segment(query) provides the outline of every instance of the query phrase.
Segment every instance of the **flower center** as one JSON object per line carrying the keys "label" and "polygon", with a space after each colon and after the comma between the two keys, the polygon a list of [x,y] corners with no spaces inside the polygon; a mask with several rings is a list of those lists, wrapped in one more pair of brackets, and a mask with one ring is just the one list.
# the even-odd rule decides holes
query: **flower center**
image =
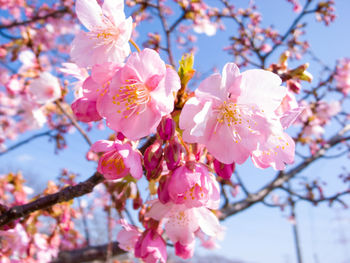
{"label": "flower center", "polygon": [[90,32],[85,33],[89,36],[89,38],[97,40],[96,42],[96,46],[98,47],[104,45],[108,45],[115,44],[115,43],[118,39],[120,34],[120,30],[117,28],[113,26],[109,26],[105,27],[97,27],[95,28]]}
{"label": "flower center", "polygon": [[217,112],[217,122],[214,129],[215,134],[217,130],[223,123],[232,130],[232,137],[235,142],[239,143],[242,139],[238,131],[247,130],[252,133],[254,133],[254,127],[258,124],[253,118],[255,108],[254,106],[238,104],[230,101],[225,101],[218,107],[213,109],[216,114]]}
{"label": "flower center", "polygon": [[104,159],[101,164],[102,164],[103,167],[107,167],[105,168],[110,171],[115,170],[117,174],[121,174],[124,172],[125,168],[124,160],[123,159],[121,155],[117,152],[116,151],[113,155],[108,158]]}
{"label": "flower center", "polygon": [[147,107],[147,103],[151,100],[150,99],[149,91],[146,85],[135,80],[126,80],[131,84],[124,85],[119,88],[116,95],[112,97],[113,101],[112,102],[117,105],[117,113],[122,113],[125,119],[135,114],[139,114],[145,111]]}

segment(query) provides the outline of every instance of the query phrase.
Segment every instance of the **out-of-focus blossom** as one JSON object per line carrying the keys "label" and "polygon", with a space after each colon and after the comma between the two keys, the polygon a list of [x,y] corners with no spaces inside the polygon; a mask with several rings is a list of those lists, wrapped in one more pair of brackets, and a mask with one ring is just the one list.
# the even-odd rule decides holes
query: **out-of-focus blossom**
{"label": "out-of-focus blossom", "polygon": [[346,95],[347,94],[350,92],[350,59],[348,58],[344,58],[339,60],[336,70],[336,75],[335,73],[334,77],[336,81],[337,88]]}
{"label": "out-of-focus blossom", "polygon": [[19,256],[26,252],[29,242],[29,238],[26,232],[21,224],[17,223],[15,227],[13,229],[5,230],[7,231],[0,230],[0,249],[1,247],[0,256],[0,261],[1,259],[2,254],[13,255],[17,253]]}
{"label": "out-of-focus blossom", "polygon": [[48,72],[44,72],[40,74],[38,78],[32,80],[29,86],[29,89],[33,97],[33,100],[38,103],[44,103],[51,102],[60,98],[61,96],[61,90],[60,85],[57,78],[52,75]]}
{"label": "out-of-focus blossom", "polygon": [[144,262],[149,263],[165,263],[167,259],[166,243],[163,239],[157,232],[152,229],[147,229],[139,238],[136,244],[135,245],[135,256],[142,259]]}
{"label": "out-of-focus blossom", "polygon": [[135,245],[141,235],[141,233],[138,229],[138,228],[134,226],[129,224],[126,220],[122,219],[117,222],[120,223],[123,228],[118,232],[117,239],[119,247],[124,250],[127,251],[133,252],[135,248]]}

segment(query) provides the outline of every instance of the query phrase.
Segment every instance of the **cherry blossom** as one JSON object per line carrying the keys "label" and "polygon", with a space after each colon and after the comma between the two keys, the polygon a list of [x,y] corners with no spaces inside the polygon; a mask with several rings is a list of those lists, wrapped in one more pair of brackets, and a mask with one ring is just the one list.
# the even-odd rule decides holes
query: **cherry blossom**
{"label": "cherry blossom", "polygon": [[158,53],[150,49],[145,49],[139,53],[133,53],[128,59],[126,63],[121,69],[117,71],[111,82],[108,92],[102,96],[97,105],[98,110],[101,116],[105,118],[109,127],[117,132],[122,132],[127,138],[135,140],[155,132],[157,127],[163,116],[168,114],[174,109],[174,97],[173,92],[176,92],[180,87],[180,81],[176,72],[171,68],[166,66],[160,57]]}
{"label": "cherry blossom", "polygon": [[31,83],[29,87],[29,89],[33,97],[33,100],[38,103],[46,103],[51,102],[60,98],[61,96],[61,90],[60,85],[57,78],[52,75],[48,72],[44,72],[39,75],[39,77],[31,81]]}
{"label": "cherry blossom", "polygon": [[134,226],[129,224],[126,220],[122,219],[117,222],[124,228],[118,232],[117,239],[119,247],[124,250],[127,251],[133,252],[135,248],[135,245],[141,235],[141,233],[138,228]]}
{"label": "cherry blossom", "polygon": [[337,88],[345,94],[348,94],[350,90],[350,59],[348,58],[342,58],[344,59],[340,59],[336,69],[336,73],[334,77],[336,81]]}
{"label": "cherry blossom", "polygon": [[139,238],[135,245],[135,256],[142,259],[144,262],[149,263],[165,263],[167,259],[166,243],[163,239],[157,232],[152,229],[147,229]]}
{"label": "cherry blossom", "polygon": [[[187,101],[180,115],[180,128],[184,130],[183,137],[187,142],[196,142],[204,144],[215,158],[221,162],[227,164],[234,162],[241,164],[256,150],[263,154],[269,154],[267,150],[277,142],[271,138],[279,138],[283,130],[278,117],[274,112],[280,105],[287,92],[286,88],[280,85],[282,80],[276,75],[270,72],[262,70],[249,70],[241,74],[237,66],[231,62],[224,66],[222,77],[218,74],[214,74],[203,81],[195,92],[195,96]],[[270,165],[275,161],[290,162],[294,155],[293,147],[286,140],[282,149],[286,154],[281,155],[279,151],[272,150],[273,160]]]}
{"label": "cherry blossom", "polygon": [[199,163],[190,161],[186,163],[186,164],[175,169],[170,176],[169,179],[168,187],[162,190],[168,192],[170,197],[171,201],[176,204],[183,204],[189,208],[194,207],[200,207],[204,206],[213,209],[217,209],[219,205],[220,197],[220,189],[218,184],[213,175],[208,171],[207,167]]}
{"label": "cherry blossom", "polygon": [[217,218],[210,210],[205,207],[198,207],[188,208],[182,204],[175,204],[171,202],[164,204],[157,200],[155,200],[151,205],[151,209],[146,215],[156,220],[161,221],[164,226],[165,232],[171,241],[178,246],[177,252],[184,257],[187,258],[188,255],[192,255],[192,252],[189,252],[195,239],[197,230],[201,230],[206,236],[213,237],[222,235],[223,228],[221,227]]}
{"label": "cherry blossom", "polygon": [[97,153],[105,153],[100,157],[97,170],[105,176],[105,178],[110,180],[117,179],[127,176],[129,174],[136,179],[140,179],[142,176],[141,154],[137,151],[133,149],[129,143],[123,143],[118,140],[114,141],[101,140],[96,142],[91,146],[91,150]]}
{"label": "cherry blossom", "polygon": [[72,44],[71,57],[79,66],[84,67],[92,66],[96,64],[102,64],[106,62],[122,63],[129,54],[130,52],[130,47],[128,42],[131,36],[132,30],[132,18],[125,19],[124,8],[124,4],[123,0],[105,0],[101,9],[96,0],[76,0],[76,14],[80,21],[89,31],[89,32],[82,31],[77,34]]}

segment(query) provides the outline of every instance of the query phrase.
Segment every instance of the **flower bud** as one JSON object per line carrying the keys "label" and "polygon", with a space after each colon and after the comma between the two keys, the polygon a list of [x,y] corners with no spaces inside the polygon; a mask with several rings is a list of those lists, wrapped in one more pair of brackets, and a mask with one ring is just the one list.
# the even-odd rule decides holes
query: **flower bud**
{"label": "flower bud", "polygon": [[182,145],[174,139],[170,141],[170,142],[164,149],[164,157],[166,161],[168,169],[171,170],[173,170],[180,164],[182,151]]}
{"label": "flower bud", "polygon": [[219,176],[226,180],[228,180],[230,179],[232,174],[234,171],[235,167],[235,163],[229,164],[224,164],[215,159],[213,162],[215,171],[217,174]]}
{"label": "flower bud", "polygon": [[170,201],[170,198],[168,188],[170,180],[171,179],[170,176],[162,176],[159,182],[158,191],[157,189],[158,194],[158,198],[161,203],[165,204]]}
{"label": "flower bud", "polygon": [[140,258],[144,261],[147,262],[156,262],[165,263],[167,259],[166,243],[165,242],[161,236],[155,231],[151,229],[148,229],[140,236],[135,245],[135,252],[134,250],[135,257]]}
{"label": "flower bud", "polygon": [[145,168],[147,171],[151,171],[158,167],[163,157],[163,152],[162,145],[160,141],[156,141],[156,142],[149,146],[146,150],[144,154],[144,164]]}
{"label": "flower bud", "polygon": [[146,170],[146,176],[147,180],[156,180],[161,174],[163,170],[163,164],[162,166],[163,161],[161,161],[157,167],[151,170]]}
{"label": "flower bud", "polygon": [[71,106],[73,112],[76,117],[79,121],[86,122],[97,121],[102,119],[102,118],[97,111],[96,106],[96,101],[90,100],[88,98],[82,97],[73,102]]}
{"label": "flower bud", "polygon": [[157,131],[159,135],[162,140],[169,140],[173,137],[175,130],[175,124],[174,120],[170,117],[166,116],[167,117],[163,117],[160,123],[157,128]]}

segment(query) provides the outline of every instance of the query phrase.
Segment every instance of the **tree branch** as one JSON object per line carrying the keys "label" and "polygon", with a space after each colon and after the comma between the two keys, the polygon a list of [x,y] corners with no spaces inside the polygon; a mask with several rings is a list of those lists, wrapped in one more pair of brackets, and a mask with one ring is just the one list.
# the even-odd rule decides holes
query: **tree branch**
{"label": "tree branch", "polygon": [[12,23],[5,25],[0,25],[0,29],[8,29],[19,26],[25,25],[36,22],[40,20],[44,20],[51,17],[57,18],[66,13],[68,13],[69,9],[68,7],[64,7],[63,9],[60,9],[47,14],[43,16],[38,16],[40,15],[35,16],[28,20],[22,21],[13,21]]}
{"label": "tree branch", "polygon": [[101,183],[104,179],[103,175],[97,172],[85,181],[73,186],[69,186],[65,188],[54,194],[47,195],[39,198],[36,200],[26,204],[18,206],[14,206],[4,213],[0,215],[0,226],[3,226],[19,218],[28,216],[31,213],[35,211],[48,208],[58,203],[68,201],[80,196],[90,193],[97,184]]}
{"label": "tree branch", "polygon": [[[63,251],[59,252],[58,257],[52,261],[50,262],[53,263],[73,263],[90,261],[95,260],[101,260],[105,261],[107,258],[107,249],[108,245],[100,245],[98,246],[91,246],[80,249],[73,250],[69,251]],[[113,242],[111,245],[111,252],[113,256],[121,255],[122,254],[127,253],[127,252],[119,248],[118,243],[119,242]]]}
{"label": "tree branch", "polygon": [[220,210],[221,213],[219,218],[222,220],[226,219],[228,217],[238,213],[252,206],[253,205],[263,201],[267,195],[273,191],[274,189],[282,187],[283,184],[292,178],[306,168],[312,163],[322,157],[323,157],[327,150],[344,141],[350,140],[350,136],[346,137],[342,136],[350,130],[350,125],[346,125],[340,132],[334,136],[321,148],[313,155],[307,158],[301,163],[289,171],[288,172],[280,171],[274,180],[265,186],[255,193],[240,201],[232,203],[225,207]]}
{"label": "tree branch", "polygon": [[52,136],[52,133],[56,130],[50,130],[48,131],[36,134],[26,139],[15,144],[11,146],[5,150],[1,152],[0,151],[0,156],[5,154],[25,144],[26,144],[35,139],[38,138],[45,136]]}

